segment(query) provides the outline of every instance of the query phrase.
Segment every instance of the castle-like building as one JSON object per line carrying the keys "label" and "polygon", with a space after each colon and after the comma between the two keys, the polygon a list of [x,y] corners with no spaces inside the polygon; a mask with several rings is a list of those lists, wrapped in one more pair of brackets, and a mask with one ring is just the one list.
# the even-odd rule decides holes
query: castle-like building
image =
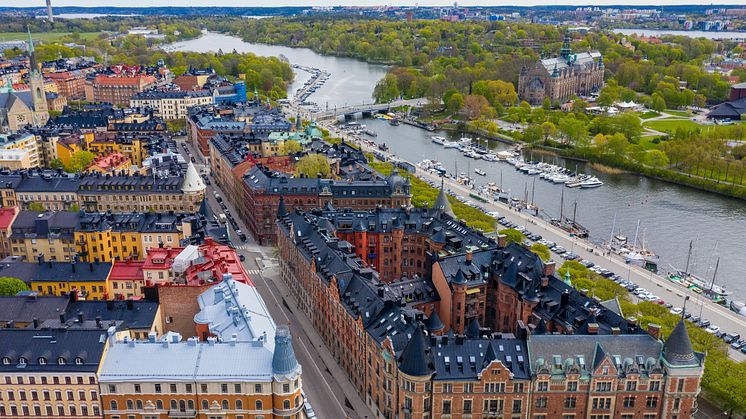
{"label": "castle-like building", "polygon": [[594,51],[579,53],[573,53],[570,44],[570,37],[566,35],[559,57],[538,60],[532,67],[523,66],[519,75],[518,92],[520,99],[534,105],[542,104],[546,97],[552,102],[557,101],[561,102],[570,99],[573,95],[586,96],[601,89],[604,82],[604,67],[603,58],[600,52]]}
{"label": "castle-like building", "polygon": [[33,42],[29,33],[28,50],[30,63],[29,80],[30,92],[14,92],[9,79],[8,86],[4,91],[0,90],[0,131],[6,131],[15,132],[28,125],[35,127],[40,127],[45,125],[49,119],[48,104],[44,84],[44,80],[36,60]]}

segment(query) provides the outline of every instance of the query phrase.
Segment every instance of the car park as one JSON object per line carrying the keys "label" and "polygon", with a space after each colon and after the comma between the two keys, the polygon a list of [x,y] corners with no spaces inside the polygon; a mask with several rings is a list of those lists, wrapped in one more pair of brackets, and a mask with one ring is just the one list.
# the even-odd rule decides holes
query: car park
{"label": "car park", "polygon": [[705,329],[705,331],[709,333],[714,334],[719,331],[719,327],[714,325],[708,325]]}
{"label": "car park", "polygon": [[698,326],[702,328],[707,328],[711,324],[709,320],[703,319],[702,320],[698,322]]}
{"label": "car park", "polygon": [[724,341],[729,344],[736,341],[740,340],[740,334],[732,333],[726,333],[725,336],[723,336]]}
{"label": "car park", "polygon": [[731,342],[730,345],[733,349],[740,349],[746,346],[746,339],[739,339]]}
{"label": "car park", "polygon": [[670,313],[675,315],[679,315],[682,313],[683,309],[679,307],[675,307],[670,310]]}
{"label": "car park", "polygon": [[701,321],[699,320],[701,320],[699,316],[692,316],[692,317],[687,320],[690,320],[692,323],[697,324]]}

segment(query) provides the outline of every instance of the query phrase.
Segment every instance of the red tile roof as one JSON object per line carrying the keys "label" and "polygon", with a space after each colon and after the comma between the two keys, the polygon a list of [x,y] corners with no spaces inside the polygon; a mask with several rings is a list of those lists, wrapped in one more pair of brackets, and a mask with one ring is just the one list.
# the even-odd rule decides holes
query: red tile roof
{"label": "red tile roof", "polygon": [[111,271],[109,275],[109,279],[114,280],[143,280],[143,261],[125,260],[124,261],[118,260],[113,263]]}
{"label": "red tile roof", "polygon": [[145,270],[166,270],[171,269],[174,259],[178,255],[185,249],[181,247],[177,247],[175,248],[152,248],[148,249],[143,268]]}
{"label": "red tile roof", "polygon": [[200,284],[204,281],[197,275],[204,272],[210,272],[212,277],[220,281],[225,273],[231,273],[234,280],[250,285],[254,285],[252,281],[240,260],[238,255],[235,250],[225,245],[215,243],[211,238],[205,238],[205,244],[199,247],[199,252],[204,257],[198,260],[202,263],[198,264],[194,262],[187,268],[186,273],[187,284]]}
{"label": "red tile roof", "polygon": [[17,214],[19,212],[18,207],[9,207],[5,208],[0,208],[0,229],[8,229],[11,225]]}

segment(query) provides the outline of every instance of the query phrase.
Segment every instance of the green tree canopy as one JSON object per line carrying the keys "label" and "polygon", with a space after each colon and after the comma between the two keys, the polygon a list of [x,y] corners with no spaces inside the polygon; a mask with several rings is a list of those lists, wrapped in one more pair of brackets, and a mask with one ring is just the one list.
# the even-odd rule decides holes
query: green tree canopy
{"label": "green tree canopy", "polygon": [[316,178],[316,177],[327,178],[331,175],[331,170],[329,162],[325,156],[318,154],[309,154],[301,158],[296,165],[296,175],[303,175],[307,177]]}
{"label": "green tree canopy", "polygon": [[11,296],[15,295],[19,292],[29,290],[28,286],[24,282],[17,278],[7,277],[0,277],[0,295],[5,296]]}
{"label": "green tree canopy", "polygon": [[73,153],[68,164],[65,168],[66,172],[73,173],[81,171],[86,168],[92,163],[96,156],[93,152],[82,150]]}
{"label": "green tree canopy", "polygon": [[299,142],[294,140],[288,140],[283,143],[281,150],[281,155],[285,155],[294,154],[302,151],[303,149]]}
{"label": "green tree canopy", "polygon": [[544,262],[551,260],[551,253],[548,247],[547,246],[540,243],[534,243],[531,247],[531,251],[539,256],[542,260]]}
{"label": "green tree canopy", "polygon": [[498,234],[505,235],[508,243],[516,243],[520,244],[524,241],[525,237],[521,232],[513,228],[504,229],[499,231]]}

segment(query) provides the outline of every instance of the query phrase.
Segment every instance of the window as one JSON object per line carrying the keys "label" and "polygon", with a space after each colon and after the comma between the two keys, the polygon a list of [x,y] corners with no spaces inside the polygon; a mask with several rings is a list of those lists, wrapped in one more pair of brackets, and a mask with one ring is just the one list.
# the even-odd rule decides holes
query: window
{"label": "window", "polygon": [[452,393],[453,391],[453,389],[452,384],[448,383],[444,383],[442,387],[442,392],[445,393]]}
{"label": "window", "polygon": [[513,404],[512,411],[514,413],[520,413],[522,409],[522,400],[518,399],[519,400],[513,400]]}
{"label": "window", "polygon": [[524,384],[522,383],[514,383],[513,386],[513,392],[516,393],[523,393],[524,391]]}
{"label": "window", "polygon": [[240,394],[242,392],[241,388],[241,384],[234,384],[234,393]]}
{"label": "window", "polygon": [[262,385],[260,384],[255,384],[254,392],[257,393],[261,393],[262,391]]}
{"label": "window", "polygon": [[236,403],[236,409],[239,410],[243,409],[242,399],[237,399],[235,403]]}
{"label": "window", "polygon": [[116,393],[116,385],[110,385],[112,384],[108,385],[108,389],[109,393]]}
{"label": "window", "polygon": [[228,384],[223,383],[222,385],[221,383],[221,393],[226,394],[224,393],[228,393]]}
{"label": "window", "polygon": [[612,383],[610,382],[600,382],[596,383],[596,391],[599,392],[609,392],[611,391]]}
{"label": "window", "polygon": [[677,392],[683,392],[684,390],[684,379],[679,379],[677,383]]}
{"label": "window", "polygon": [[286,400],[283,401],[283,409],[288,410],[291,408],[290,401],[286,399]]}
{"label": "window", "polygon": [[636,388],[637,382],[633,381],[627,381],[626,384],[626,391],[636,391]]}
{"label": "window", "polygon": [[673,409],[674,411],[678,411],[680,409],[680,405],[681,399],[679,398],[675,398],[674,400]]}
{"label": "window", "polygon": [[443,400],[442,405],[442,413],[445,414],[450,414],[451,412],[451,400]]}
{"label": "window", "polygon": [[548,391],[548,385],[549,383],[545,381],[541,381],[537,383],[537,391],[540,392],[544,392]]}
{"label": "window", "polygon": [[263,405],[261,400],[257,400],[255,403],[255,409],[257,410],[261,410],[263,409]]}
{"label": "window", "polygon": [[654,396],[650,397],[647,397],[646,403],[646,407],[651,408],[652,408],[656,407],[658,402],[658,398]]}
{"label": "window", "polygon": [[172,393],[176,393],[177,391],[177,385],[175,384],[170,384],[170,392]]}
{"label": "window", "polygon": [[134,408],[134,404],[132,400],[128,399],[126,402],[127,411],[128,410],[133,410]]}
{"label": "window", "polygon": [[202,393],[206,393],[208,392],[208,388],[207,384],[203,384],[199,385],[201,386],[201,391]]}
{"label": "window", "polygon": [[134,392],[137,393],[141,393],[141,385],[139,384],[134,384]]}
{"label": "window", "polygon": [[111,400],[110,403],[110,410],[118,410],[117,401],[115,400]]}
{"label": "window", "polygon": [[474,391],[473,387],[473,383],[467,383],[465,384],[464,385],[464,393],[473,393]]}
{"label": "window", "polygon": [[154,388],[155,393],[161,393],[162,389],[161,391],[161,384],[156,384],[155,383]]}
{"label": "window", "polygon": [[286,383],[287,384],[283,384],[282,389],[283,389],[282,392],[285,393],[289,393],[290,391],[290,385]]}
{"label": "window", "polygon": [[471,413],[472,411],[472,400],[468,399],[463,401],[463,413]]}
{"label": "window", "polygon": [[571,381],[567,382],[567,391],[570,392],[576,392],[578,389],[578,382],[576,381]]}
{"label": "window", "polygon": [[592,408],[595,409],[609,409],[611,406],[611,398],[605,397],[595,397],[597,398],[593,398],[592,404]]}
{"label": "window", "polygon": [[651,381],[649,387],[650,391],[659,391],[660,389],[660,381]]}
{"label": "window", "polygon": [[572,409],[576,408],[576,404],[577,400],[576,397],[566,397],[565,400],[564,406],[565,408]]}
{"label": "window", "polygon": [[229,404],[228,400],[224,399],[222,402],[222,409],[224,410],[228,410],[229,408]]}
{"label": "window", "polygon": [[631,408],[634,407],[635,403],[635,397],[628,396],[623,398],[623,407],[627,408]]}
{"label": "window", "polygon": [[545,397],[538,397],[536,400],[536,407],[539,408],[546,408],[547,406],[547,398]]}

